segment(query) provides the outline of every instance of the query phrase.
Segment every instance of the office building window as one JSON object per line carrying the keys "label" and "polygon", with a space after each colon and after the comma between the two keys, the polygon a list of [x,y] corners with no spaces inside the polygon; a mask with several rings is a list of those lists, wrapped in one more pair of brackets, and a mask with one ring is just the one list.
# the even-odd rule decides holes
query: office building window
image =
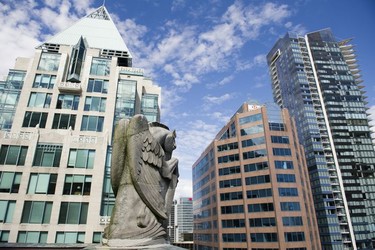
{"label": "office building window", "polygon": [[47,241],[48,232],[38,231],[19,231],[17,239],[17,243],[46,243]]}
{"label": "office building window", "polygon": [[86,97],[84,108],[85,111],[94,111],[105,112],[106,106],[106,98],[102,97]]}
{"label": "office building window", "polygon": [[60,60],[60,54],[44,53],[42,53],[39,63],[38,68],[38,70],[45,71],[57,71],[59,66]]}
{"label": "office building window", "polygon": [[262,133],[264,132],[264,128],[262,124],[258,124],[258,125],[247,128],[245,128],[241,129],[240,134],[241,132],[241,136],[251,135],[254,134],[258,133]]}
{"label": "office building window", "polygon": [[220,195],[220,199],[221,201],[232,200],[238,200],[243,199],[243,195],[241,191],[237,192],[221,193]]}
{"label": "office building window", "polygon": [[298,192],[297,188],[278,188],[279,192],[279,196],[284,196],[293,197],[298,196]]}
{"label": "office building window", "polygon": [[76,115],[70,114],[55,114],[52,126],[52,129],[68,129],[71,127],[72,130],[74,130],[76,119]]}
{"label": "office building window", "polygon": [[247,197],[248,199],[259,198],[268,197],[272,197],[272,191],[269,187],[268,189],[249,190],[245,192],[247,192]]}
{"label": "office building window", "polygon": [[244,160],[267,156],[267,152],[266,149],[260,149],[258,150],[257,150],[246,152],[243,153],[243,158]]}
{"label": "office building window", "polygon": [[244,208],[243,205],[235,205],[231,206],[221,206],[221,214],[231,214],[242,213],[244,212]]}
{"label": "office building window", "polygon": [[85,232],[57,232],[56,234],[56,238],[55,243],[66,243],[70,244],[75,243],[84,243],[85,236]]}
{"label": "office building window", "polygon": [[275,163],[275,168],[278,169],[294,169],[293,162],[291,161],[281,161],[277,160],[273,163]]}
{"label": "office building window", "polygon": [[116,100],[115,117],[115,122],[123,118],[128,118],[132,117],[135,113],[135,106],[137,91],[137,82],[135,81],[123,80],[119,80],[117,88]]}
{"label": "office building window", "polygon": [[291,156],[291,149],[287,148],[273,148],[273,155],[276,156]]}
{"label": "office building window", "polygon": [[272,227],[276,226],[276,221],[274,217],[269,217],[267,218],[257,218],[249,219],[249,223],[250,227]]}
{"label": "office building window", "polygon": [[72,202],[62,202],[61,204],[59,218],[58,223],[61,224],[86,224],[87,221],[88,203]]}
{"label": "office building window", "polygon": [[0,243],[7,243],[9,239],[9,235],[10,231],[6,230],[0,230]]}
{"label": "office building window", "polygon": [[269,129],[272,131],[285,131],[285,125],[281,123],[269,123]]}
{"label": "office building window", "polygon": [[246,234],[242,233],[237,233],[239,234],[233,233],[226,234],[224,233],[222,234],[223,242],[246,242]]}
{"label": "office building window", "polygon": [[39,128],[45,128],[45,126],[47,119],[48,113],[34,112],[26,111],[25,114],[23,122],[22,127],[35,127],[39,124]]}
{"label": "office building window", "polygon": [[238,228],[245,227],[245,220],[243,219],[231,219],[229,220],[222,220],[222,228]]}
{"label": "office building window", "polygon": [[18,193],[21,179],[22,173],[14,172],[4,172],[0,171],[0,192],[3,193]]}
{"label": "office building window", "polygon": [[305,237],[304,232],[286,232],[284,233],[285,239],[285,241],[288,242],[294,242],[305,241]]}
{"label": "office building window", "polygon": [[9,200],[0,200],[0,223],[11,223],[13,219],[13,215],[16,203],[16,201]]}
{"label": "office building window", "polygon": [[271,136],[271,142],[274,143],[289,144],[289,140],[288,136]]}
{"label": "office building window", "polygon": [[270,168],[268,166],[268,162],[259,162],[257,163],[249,164],[245,164],[244,167],[245,172],[250,172],[262,170]]}
{"label": "office building window", "polygon": [[28,104],[28,107],[45,108],[49,108],[50,106],[52,95],[53,94],[47,93],[31,92]]}
{"label": "office building window", "polygon": [[291,183],[295,183],[296,181],[295,175],[293,174],[277,174],[277,182]]}
{"label": "office building window", "polygon": [[241,183],[241,179],[239,178],[237,179],[233,179],[220,181],[219,185],[221,189],[222,188],[227,188],[240,186],[242,185]]}
{"label": "office building window", "polygon": [[38,144],[36,150],[34,158],[33,166],[48,167],[59,167],[62,150],[62,145],[54,144]]}
{"label": "office building window", "polygon": [[69,155],[68,164],[68,168],[83,168],[92,169],[94,165],[95,151],[96,150],[82,149],[71,149]]}
{"label": "office building window", "polygon": [[158,110],[158,95],[156,94],[144,94],[142,95],[141,106],[141,113],[146,116],[146,117],[149,122],[153,122],[157,120]]}
{"label": "office building window", "polygon": [[110,68],[111,60],[109,59],[107,59],[93,58],[92,61],[90,72],[91,75],[106,76],[110,74]]}
{"label": "office building window", "polygon": [[280,202],[281,210],[284,211],[301,211],[300,204],[299,202]]}
{"label": "office building window", "polygon": [[270,176],[268,175],[260,175],[258,176],[251,177],[247,177],[245,178],[246,184],[247,185],[253,185],[266,183],[270,183]]}
{"label": "office building window", "polygon": [[81,127],[81,131],[91,131],[102,132],[103,128],[104,117],[100,116],[90,116],[84,115],[82,121]]}
{"label": "office building window", "polygon": [[27,152],[28,148],[27,146],[19,146],[5,145],[1,145],[0,154],[0,164],[3,165],[24,165]]}
{"label": "office building window", "polygon": [[30,194],[54,194],[55,192],[56,183],[57,179],[57,174],[37,173],[33,173],[30,175],[30,179],[27,193]]}
{"label": "office building window", "polygon": [[101,243],[102,233],[103,232],[93,232],[92,244],[93,243]]}
{"label": "office building window", "polygon": [[241,172],[240,166],[233,166],[235,167],[231,167],[223,168],[219,169],[219,176],[227,175],[236,174]]}
{"label": "office building window", "polygon": [[259,203],[257,204],[248,204],[248,212],[250,213],[259,212],[263,212],[274,211],[274,207],[273,203]]}
{"label": "office building window", "polygon": [[36,76],[34,80],[33,87],[34,88],[40,88],[53,89],[54,86],[56,82],[56,77],[55,75],[41,74],[36,74]]}
{"label": "office building window", "polygon": [[254,122],[262,120],[262,114],[260,113],[257,114],[248,116],[240,118],[239,119],[239,124],[242,125],[248,123]]}
{"label": "office building window", "polygon": [[87,92],[92,93],[90,92],[99,93],[108,93],[108,80],[94,79],[89,79],[87,88]]}
{"label": "office building window", "polygon": [[296,217],[282,217],[283,225],[284,226],[302,226],[303,224],[302,217],[298,217],[300,216]]}
{"label": "office building window", "polygon": [[238,149],[238,143],[236,142],[232,142],[234,143],[230,143],[222,145],[218,145],[217,148],[218,152],[227,151],[231,150]]}
{"label": "office building window", "polygon": [[246,147],[255,146],[263,144],[265,144],[265,137],[257,137],[259,138],[254,138],[242,141],[241,144],[242,142],[242,146],[243,148]]}
{"label": "office building window", "polygon": [[59,94],[56,106],[56,109],[60,109],[77,110],[78,108],[80,96],[79,95],[63,94]]}
{"label": "office building window", "polygon": [[90,175],[66,175],[64,185],[63,194],[66,195],[90,195],[92,176]]}
{"label": "office building window", "polygon": [[218,161],[219,165],[221,163],[225,163],[230,162],[239,161],[239,155],[237,154],[232,154],[234,155],[229,155],[218,157]]}
{"label": "office building window", "polygon": [[21,223],[45,224],[47,224],[50,222],[50,218],[52,209],[52,202],[38,201],[25,201],[21,220]]}
{"label": "office building window", "polygon": [[277,233],[252,233],[250,234],[251,242],[277,242]]}

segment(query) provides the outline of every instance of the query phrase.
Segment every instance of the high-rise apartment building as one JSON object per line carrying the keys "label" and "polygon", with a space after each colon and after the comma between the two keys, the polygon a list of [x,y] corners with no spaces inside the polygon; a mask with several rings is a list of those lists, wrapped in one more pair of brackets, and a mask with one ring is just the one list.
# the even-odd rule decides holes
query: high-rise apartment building
{"label": "high-rise apartment building", "polygon": [[187,238],[188,234],[192,234],[193,232],[193,203],[192,198],[188,197],[180,197],[178,205],[177,203],[176,218],[176,226],[177,224],[176,232],[176,236],[175,241],[178,242],[184,241]]}
{"label": "high-rise apartment building", "polygon": [[299,140],[304,145],[311,186],[323,249],[374,249],[375,231],[375,154],[370,134],[370,130],[366,112],[365,92],[362,85],[353,45],[350,40],[338,41],[329,28],[301,36],[289,33],[284,37],[278,40],[267,56],[271,76],[274,99],[280,107],[287,108],[296,122]]}
{"label": "high-rise apartment building", "polygon": [[109,173],[110,169],[112,132],[116,121],[140,113],[144,114],[150,121],[159,121],[160,113],[160,87],[153,85],[151,80],[143,75],[142,69],[132,67],[132,57],[106,9],[102,6],[52,38],[36,48],[34,58],[19,58],[5,81],[0,82],[0,203],[0,241],[12,243],[98,243],[105,226],[109,219],[114,202],[114,197],[111,189]]}
{"label": "high-rise apartment building", "polygon": [[202,250],[218,249],[231,250],[254,250],[265,249],[302,250],[321,249],[311,192],[303,149],[299,143],[294,125],[286,109],[280,109],[276,104],[261,106],[244,103],[217,135],[215,139],[205,150],[193,166],[193,203],[194,225],[194,241],[195,249]]}

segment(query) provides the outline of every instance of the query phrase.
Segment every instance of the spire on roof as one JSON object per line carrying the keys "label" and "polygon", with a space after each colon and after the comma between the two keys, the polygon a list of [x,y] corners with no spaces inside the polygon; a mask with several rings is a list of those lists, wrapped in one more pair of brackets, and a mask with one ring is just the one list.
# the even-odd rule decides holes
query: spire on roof
{"label": "spire on roof", "polygon": [[96,10],[92,13],[88,15],[87,14],[87,18],[91,18],[105,20],[110,20],[109,15],[106,9],[103,3],[103,5]]}

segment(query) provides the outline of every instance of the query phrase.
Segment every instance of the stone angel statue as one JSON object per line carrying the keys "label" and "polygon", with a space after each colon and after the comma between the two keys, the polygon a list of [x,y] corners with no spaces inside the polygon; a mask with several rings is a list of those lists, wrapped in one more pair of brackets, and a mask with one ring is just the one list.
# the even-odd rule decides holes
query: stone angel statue
{"label": "stone angel statue", "polygon": [[115,130],[113,146],[111,172],[111,181],[116,200],[112,213],[110,224],[106,227],[103,237],[103,244],[108,246],[135,247],[169,243],[166,228],[168,217],[178,180],[178,160],[172,157],[172,153],[176,146],[175,140],[177,132],[169,130],[167,126],[157,122],[149,123],[144,115],[136,115],[132,118],[120,120]]}

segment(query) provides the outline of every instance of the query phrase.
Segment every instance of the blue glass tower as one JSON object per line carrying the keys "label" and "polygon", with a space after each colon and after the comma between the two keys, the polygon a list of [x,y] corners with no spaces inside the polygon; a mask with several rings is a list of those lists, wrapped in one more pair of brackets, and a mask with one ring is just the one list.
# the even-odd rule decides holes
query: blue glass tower
{"label": "blue glass tower", "polygon": [[290,114],[296,121],[299,139],[304,146],[319,228],[323,249],[374,249],[375,232],[375,180],[374,176],[375,154],[370,134],[370,129],[366,113],[366,101],[353,48],[349,40],[337,41],[329,28],[301,36],[289,33],[284,37],[278,40],[267,56],[272,82],[273,96],[278,105],[289,109]]}

